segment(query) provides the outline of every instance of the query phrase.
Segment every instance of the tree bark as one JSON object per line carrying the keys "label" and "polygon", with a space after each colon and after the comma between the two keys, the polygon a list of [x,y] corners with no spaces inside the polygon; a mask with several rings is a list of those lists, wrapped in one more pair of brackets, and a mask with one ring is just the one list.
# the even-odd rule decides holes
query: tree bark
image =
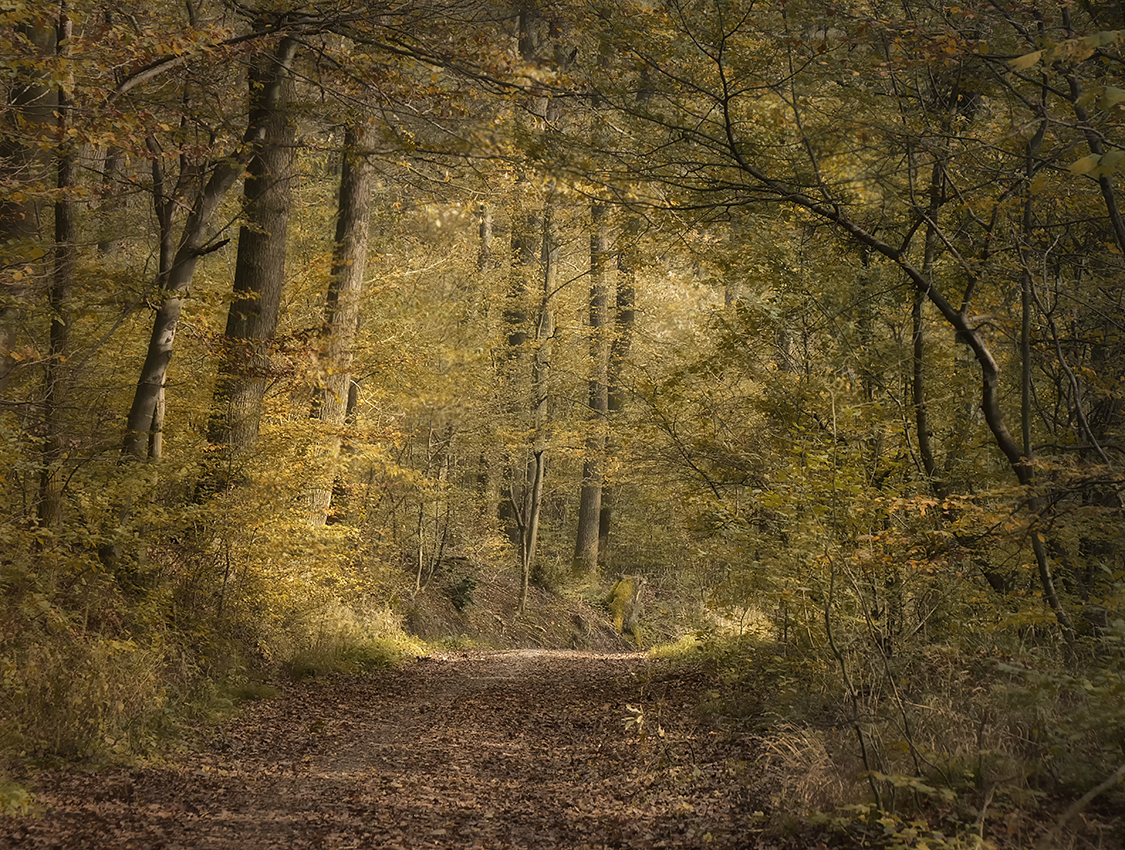
{"label": "tree bark", "polygon": [[207,181],[199,190],[183,227],[176,252],[168,272],[162,281],[162,300],[155,315],[150,340],[128,417],[122,456],[143,460],[147,454],[149,434],[162,393],[174,347],[175,336],[198,260],[210,250],[206,231],[212,217],[226,194],[243,172],[244,166],[241,150],[259,145],[266,131],[263,121],[278,102],[287,73],[296,55],[297,43],[285,38],[272,58],[277,72],[267,84],[252,94],[248,125],[239,150],[216,162]]}
{"label": "tree bark", "polygon": [[[326,442],[321,448],[333,459],[338,456],[341,444],[339,430],[346,422],[353,384],[351,373],[366,265],[370,202],[373,170],[363,151],[367,126],[358,118],[346,126],[332,267],[325,307],[323,354],[321,361],[321,384],[316,416],[327,426]],[[311,523],[322,526],[327,520],[332,501],[334,470],[329,470],[311,493]]]}
{"label": "tree bark", "polygon": [[298,46],[294,40],[285,38],[277,56],[263,56],[250,73],[251,120],[265,129],[255,146],[244,186],[244,213],[247,220],[240,230],[234,281],[234,297],[228,313],[225,335],[226,346],[212,402],[209,442],[223,450],[213,455],[229,470],[254,447],[257,437],[270,367],[269,346],[276,331],[285,281],[285,264],[295,136],[295,127],[287,108],[291,79],[291,62]]}
{"label": "tree bark", "polygon": [[[70,348],[70,322],[67,313],[74,285],[77,256],[77,233],[74,195],[77,179],[77,157],[73,142],[67,140],[72,108],[68,84],[64,83],[57,89],[57,136],[59,147],[56,153],[56,199],[54,205],[54,247],[53,266],[48,289],[48,303],[50,319],[49,346],[45,370],[43,412],[44,443],[38,509],[40,528],[55,528],[61,525],[63,515],[62,498],[65,479],[65,428],[62,418],[62,400],[66,393],[66,365]],[[57,26],[56,51],[58,58],[65,63],[68,59],[73,27],[66,2],[62,2]]]}
{"label": "tree bark", "polygon": [[577,575],[592,575],[598,570],[599,526],[604,471],[606,438],[605,424],[609,406],[608,381],[609,340],[607,330],[608,297],[607,262],[609,239],[605,205],[596,202],[592,207],[592,229],[590,243],[590,261],[591,285],[589,297],[588,324],[590,330],[589,431],[585,441],[585,454],[574,559],[571,570]]}
{"label": "tree bark", "polygon": [[[623,237],[627,241],[618,252],[618,269],[613,336],[609,356],[607,425],[611,428],[614,420],[624,408],[625,394],[622,385],[623,370],[631,349],[635,317],[636,272],[632,240],[636,238],[638,221],[633,220],[625,229]],[[619,490],[616,485],[606,480],[603,484],[599,522],[599,559],[601,567],[608,567],[610,559],[610,538]],[[621,449],[611,429],[607,434],[607,454],[611,456]]]}

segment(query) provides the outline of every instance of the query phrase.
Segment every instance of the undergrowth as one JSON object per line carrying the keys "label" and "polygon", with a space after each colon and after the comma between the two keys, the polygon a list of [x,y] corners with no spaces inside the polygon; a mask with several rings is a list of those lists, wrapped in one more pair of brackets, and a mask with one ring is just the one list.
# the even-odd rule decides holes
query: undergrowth
{"label": "undergrowth", "polygon": [[991,642],[919,643],[887,656],[858,640],[836,659],[827,646],[760,638],[712,637],[702,647],[714,683],[705,708],[735,720],[755,737],[758,756],[755,774],[764,779],[775,802],[770,827],[782,835],[824,829],[849,846],[888,848],[978,848],[1051,847],[1065,835],[1064,847],[1121,847],[1125,794],[1119,781],[1125,742],[1125,656],[1121,651],[1125,622],[1117,620],[1098,638],[1087,641],[1081,659],[1069,659],[1052,647],[1015,639],[1005,646],[995,634]]}
{"label": "undergrowth", "polygon": [[[160,755],[252,699],[266,699],[279,693],[272,681],[285,672],[298,679],[329,673],[354,673],[398,664],[423,650],[404,633],[398,619],[374,592],[383,573],[368,565],[347,531],[311,528],[303,512],[278,506],[292,503],[291,494],[276,485],[267,498],[236,500],[223,496],[173,512],[161,508],[161,492],[184,485],[173,477],[143,493],[135,475],[116,493],[110,485],[86,506],[90,522],[53,536],[15,521],[0,524],[0,695],[0,807],[7,813],[27,812],[34,802],[26,794],[27,776],[37,768],[62,763],[127,763]],[[99,517],[121,516],[110,509],[125,503],[141,505],[108,536],[96,532]]]}

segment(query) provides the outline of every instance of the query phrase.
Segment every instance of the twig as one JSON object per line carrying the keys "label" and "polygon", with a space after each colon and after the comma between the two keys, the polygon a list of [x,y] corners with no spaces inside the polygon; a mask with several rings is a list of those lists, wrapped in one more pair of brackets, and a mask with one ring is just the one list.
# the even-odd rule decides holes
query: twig
{"label": "twig", "polygon": [[883,802],[869,757],[866,743],[859,717],[859,698],[848,673],[845,659],[836,644],[831,626],[831,611],[833,604],[835,581],[835,564],[826,548],[825,555],[830,567],[830,582],[828,596],[825,603],[824,614],[826,634],[830,649],[839,664],[843,680],[852,704],[852,725],[857,737],[861,758],[866,769],[866,776],[877,807],[883,810]]}

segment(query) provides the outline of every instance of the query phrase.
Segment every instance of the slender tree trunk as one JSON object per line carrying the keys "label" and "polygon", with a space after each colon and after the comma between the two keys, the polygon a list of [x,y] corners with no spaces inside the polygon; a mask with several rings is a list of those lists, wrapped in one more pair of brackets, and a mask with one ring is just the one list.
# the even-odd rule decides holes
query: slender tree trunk
{"label": "slender tree trunk", "polygon": [[[175,257],[174,212],[175,202],[167,191],[163,155],[154,137],[150,136],[146,143],[152,155],[151,167],[153,208],[158,227],[159,238],[158,279],[163,289],[171,275]],[[166,388],[163,382],[157,390],[149,432],[147,455],[150,460],[159,460],[163,455],[163,429],[166,407],[165,400]]]}
{"label": "slender tree trunk", "polygon": [[[539,450],[542,431],[536,420],[540,411],[540,399],[537,388],[545,322],[550,324],[549,303],[535,292],[552,273],[545,244],[550,214],[550,199],[541,208],[535,197],[533,181],[521,177],[517,184],[516,214],[512,217],[512,257],[509,289],[503,317],[508,342],[504,377],[510,393],[508,406],[513,430],[516,434],[532,429],[531,447],[523,438],[509,448],[503,465],[508,486],[508,498],[500,502],[498,519],[502,528],[520,553],[522,584],[520,611],[524,606],[536,545],[540,499],[536,494],[536,480],[543,472],[544,457]],[[542,53],[550,28],[535,0],[528,0],[517,5],[517,55],[522,62],[538,64],[550,62]],[[542,91],[529,96],[526,106],[532,129],[541,131],[546,121],[549,99]],[[483,238],[488,231],[482,226],[482,259],[485,255]],[[536,340],[529,351],[528,339]]]}
{"label": "slender tree trunk", "polygon": [[[634,260],[634,247],[631,243],[636,238],[638,226],[637,221],[632,221],[625,229],[623,236],[625,243],[618,253],[618,269],[614,323],[614,332],[609,356],[608,391],[608,415],[607,454],[611,456],[620,450],[620,446],[614,435],[612,428],[614,420],[624,408],[625,394],[622,386],[623,370],[631,349],[635,315],[636,270]],[[603,483],[599,523],[599,559],[603,567],[609,566],[610,554],[610,539],[619,488],[607,480]]]}
{"label": "slender tree trunk", "polygon": [[487,272],[492,268],[495,262],[493,254],[493,217],[491,207],[487,202],[482,202],[479,207],[478,215],[479,225],[478,223],[479,241],[477,267],[478,272]]}
{"label": "slender tree trunk", "polygon": [[552,298],[555,288],[557,257],[557,235],[555,231],[552,203],[549,199],[544,212],[541,238],[539,303],[536,327],[536,347],[533,355],[531,384],[534,430],[527,475],[527,488],[520,550],[521,558],[521,591],[518,611],[522,614],[526,607],[530,582],[542,579],[538,572],[536,559],[543,490],[546,472],[548,442],[547,435],[550,424],[549,399],[554,327]]}
{"label": "slender tree trunk", "polygon": [[[334,479],[330,517],[326,517],[326,523],[346,521],[352,500],[352,489],[348,481],[339,476]],[[360,392],[360,383],[353,378],[349,384],[347,402],[345,411],[344,424],[346,429],[354,432],[358,422],[358,411]],[[340,453],[350,457],[355,455],[356,451],[354,443],[346,437],[341,441]]]}
{"label": "slender tree trunk", "polygon": [[[499,435],[494,417],[490,422],[485,437],[485,445],[479,454],[478,487],[485,517],[501,519],[501,478],[503,471],[499,456],[495,449],[499,444]],[[498,267],[494,249],[494,226],[491,204],[482,201],[478,210],[478,231],[479,237],[477,269],[481,291],[493,292],[493,277]],[[492,337],[493,313],[486,305],[484,315],[487,336]]]}
{"label": "slender tree trunk", "polygon": [[[1076,76],[1072,73],[1067,75],[1068,89],[1078,127],[1082,128],[1091,154],[1103,155],[1105,151],[1101,136],[1089,119],[1087,111],[1083,105],[1083,95]],[[1106,174],[1101,174],[1097,179],[1111,227],[1114,234],[1118,250],[1125,253],[1125,221],[1117,201],[1113,183]],[[1074,31],[1069,8],[1063,5],[1060,9],[1065,27],[1073,35]],[[1029,157],[1033,154],[1029,143]],[[1036,141],[1034,154],[1039,144]],[[1041,133],[1035,138],[1042,139]]]}
{"label": "slender tree trunk", "polygon": [[[62,523],[62,497],[65,474],[65,430],[62,418],[62,400],[65,395],[65,372],[70,346],[70,324],[67,312],[75,281],[77,245],[74,192],[77,180],[77,154],[67,134],[73,105],[65,82],[57,91],[57,137],[60,145],[57,152],[56,199],[54,205],[54,257],[48,292],[48,303],[50,316],[49,349],[46,363],[43,411],[44,444],[38,510],[39,523],[42,528],[55,528]],[[68,61],[72,30],[67,4],[62,2],[56,40],[58,59]]]}
{"label": "slender tree trunk", "polygon": [[115,212],[121,203],[121,198],[116,196],[116,184],[123,162],[123,157],[119,149],[114,148],[106,152],[101,168],[101,177],[100,200],[97,211],[100,232],[97,250],[99,255],[105,257],[113,256],[120,242],[119,223],[113,221]]}
{"label": "slender tree trunk", "polygon": [[[199,257],[219,246],[208,246],[207,228],[217,208],[243,171],[244,163],[240,150],[215,163],[206,182],[199,191],[183,227],[174,259],[162,287],[162,300],[154,318],[152,333],[128,417],[122,456],[144,460],[149,444],[148,431],[152,425],[156,409],[161,398],[174,347],[175,336]],[[243,140],[243,149],[260,143],[266,131],[263,121],[277,104],[290,67],[296,54],[297,42],[285,38],[273,57],[276,74],[267,83],[252,92],[250,116]]]}
{"label": "slender tree trunk", "polygon": [[[295,128],[286,105],[291,87],[290,63],[267,55],[250,71],[251,111],[265,130],[250,162],[244,186],[244,212],[247,220],[240,230],[234,281],[234,297],[229,310],[225,335],[226,350],[214,393],[208,441],[224,450],[216,455],[228,470],[256,444],[270,365],[269,346],[276,331],[285,279],[285,263],[295,138]],[[277,97],[270,102],[257,95],[273,91],[277,87]],[[282,48],[295,52],[297,44],[286,38]]]}
{"label": "slender tree trunk", "polygon": [[[926,298],[925,293],[915,290],[912,312],[912,370],[911,391],[919,453],[923,469],[931,488],[938,497],[944,499],[948,490],[938,471],[932,444],[926,393],[925,372],[926,366],[924,308]],[[927,228],[923,272],[932,281],[936,234],[934,227]]]}
{"label": "slender tree trunk", "polygon": [[[507,390],[506,406],[512,432],[519,434],[526,430],[531,393],[531,359],[528,343],[530,335],[534,293],[542,256],[543,218],[527,186],[516,186],[522,196],[517,202],[511,237],[511,264],[503,314],[503,324],[506,336],[506,347],[502,370],[502,381]],[[525,500],[528,489],[527,466],[522,455],[526,447],[526,443],[509,445],[503,462],[506,496],[499,503],[498,519],[502,529],[516,549],[523,553],[527,523]]]}
{"label": "slender tree trunk", "polygon": [[[318,417],[327,427],[325,453],[332,458],[338,457],[341,444],[339,429],[346,421],[352,383],[351,373],[363,285],[366,269],[368,228],[373,169],[364,154],[365,126],[360,118],[346,127],[331,276],[325,304],[324,355],[321,361],[322,386],[319,394]],[[318,526],[326,522],[331,505],[335,471],[330,469],[312,492],[310,520]]]}
{"label": "slender tree trunk", "polygon": [[[97,252],[99,257],[111,257],[117,252],[124,226],[119,215],[124,199],[117,191],[117,183],[126,159],[120,147],[114,146],[105,151],[99,163],[100,179],[99,197],[95,206],[98,237]],[[108,30],[115,26],[116,10],[106,9],[103,13],[103,23]],[[116,83],[120,84],[124,78],[124,69],[118,69],[114,75]],[[151,150],[152,137],[149,141]]]}
{"label": "slender tree trunk", "polygon": [[[496,418],[492,417],[483,436],[483,444],[478,456],[477,488],[481,502],[483,515],[490,518],[499,518],[501,514],[501,503],[500,498],[502,469],[499,456],[495,450],[499,443],[499,432],[496,426]],[[481,202],[478,208],[478,233],[479,237],[477,262],[478,285],[481,292],[493,293],[493,278],[499,265],[495,256],[493,216],[491,205],[487,202]],[[485,325],[484,331],[490,339],[493,333],[494,313],[489,307],[489,300],[486,296],[482,320]]]}
{"label": "slender tree trunk", "polygon": [[608,366],[609,344],[607,329],[607,256],[609,252],[609,240],[605,205],[596,202],[592,208],[592,228],[590,244],[591,289],[589,299],[588,322],[590,331],[589,432],[585,442],[585,454],[574,558],[572,568],[575,575],[591,575],[596,572],[598,563],[599,524],[604,470],[606,438],[605,424],[608,411]]}

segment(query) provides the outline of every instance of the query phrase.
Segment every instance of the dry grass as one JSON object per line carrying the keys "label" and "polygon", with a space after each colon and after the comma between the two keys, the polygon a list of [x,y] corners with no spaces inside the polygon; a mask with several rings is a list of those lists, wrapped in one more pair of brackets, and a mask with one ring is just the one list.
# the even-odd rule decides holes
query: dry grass
{"label": "dry grass", "polygon": [[759,740],[759,767],[774,787],[777,807],[791,815],[833,810],[855,799],[860,789],[854,765],[846,765],[832,752],[844,749],[835,730],[818,730],[788,722],[780,722]]}

